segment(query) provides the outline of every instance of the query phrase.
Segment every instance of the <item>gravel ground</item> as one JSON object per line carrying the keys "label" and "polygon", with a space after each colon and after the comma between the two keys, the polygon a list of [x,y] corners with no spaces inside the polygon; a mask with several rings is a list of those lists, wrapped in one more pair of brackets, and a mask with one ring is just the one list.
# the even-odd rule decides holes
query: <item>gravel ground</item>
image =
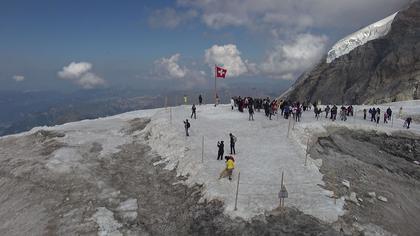
{"label": "gravel ground", "polygon": [[[328,136],[319,138],[317,142],[310,150],[311,158],[322,159],[321,171],[324,175],[327,189],[334,191],[338,197],[346,196],[347,200],[345,207],[348,211],[340,220],[340,224],[347,234],[355,234],[360,231],[368,235],[374,232],[378,235],[396,234],[401,235],[419,235],[420,231],[419,217],[420,213],[420,166],[415,164],[414,161],[420,161],[420,137],[408,132],[399,132],[389,135],[381,133],[351,130],[343,128],[329,128]],[[345,187],[347,180],[351,188]],[[386,231],[381,232],[381,228]]]}
{"label": "gravel ground", "polygon": [[[338,235],[337,231],[330,225],[321,222],[315,218],[289,208],[282,212],[273,211],[257,217],[248,222],[240,219],[232,219],[223,214],[224,208],[222,201],[201,201],[203,186],[188,187],[178,183],[187,177],[176,177],[176,170],[168,171],[160,165],[156,166],[152,164],[161,159],[145,144],[146,134],[137,136],[132,143],[120,146],[118,152],[106,157],[101,156],[102,144],[93,142],[70,147],[59,140],[67,134],[49,131],[40,131],[33,134],[19,137],[0,138],[0,235],[174,235]],[[55,152],[64,149],[70,149],[77,152],[82,158],[69,160],[70,169],[56,169],[48,167]],[[127,128],[121,131],[129,135],[144,128],[150,120],[135,119],[127,123]]]}

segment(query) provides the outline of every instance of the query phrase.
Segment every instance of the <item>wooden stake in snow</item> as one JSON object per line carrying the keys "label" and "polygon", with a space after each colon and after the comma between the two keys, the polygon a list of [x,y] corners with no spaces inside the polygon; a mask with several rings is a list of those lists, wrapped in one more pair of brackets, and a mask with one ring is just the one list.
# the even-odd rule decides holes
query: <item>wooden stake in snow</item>
{"label": "wooden stake in snow", "polygon": [[170,124],[172,124],[172,107],[169,108],[170,116]]}
{"label": "wooden stake in snow", "polygon": [[237,187],[236,191],[235,204],[234,210],[236,211],[237,209],[237,202],[239,189],[240,179],[240,172],[238,172],[238,176]]}
{"label": "wooden stake in snow", "polygon": [[[296,121],[294,117],[293,121],[293,125],[292,130],[294,130]],[[296,115],[297,115],[297,114],[296,113]]]}
{"label": "wooden stake in snow", "polygon": [[391,125],[392,123],[391,127],[393,128],[393,122],[394,120],[392,115],[391,117]]}
{"label": "wooden stake in snow", "polygon": [[165,100],[165,104],[164,105],[167,110],[168,102],[168,98],[166,95]]}
{"label": "wooden stake in snow", "polygon": [[287,137],[289,137],[290,130],[291,126],[291,119],[293,118],[289,117],[289,123],[288,128]]}
{"label": "wooden stake in snow", "polygon": [[204,136],[202,136],[202,164],[204,161]]}
{"label": "wooden stake in snow", "polygon": [[284,199],[287,198],[288,198],[288,193],[286,188],[284,184],[284,172],[282,172],[281,183],[281,188],[279,193],[278,196],[280,200],[280,205],[279,207],[282,211],[284,207]]}
{"label": "wooden stake in snow", "polygon": [[305,166],[307,166],[307,161],[309,153],[309,145],[310,137],[308,137],[307,145],[306,152],[305,162]]}

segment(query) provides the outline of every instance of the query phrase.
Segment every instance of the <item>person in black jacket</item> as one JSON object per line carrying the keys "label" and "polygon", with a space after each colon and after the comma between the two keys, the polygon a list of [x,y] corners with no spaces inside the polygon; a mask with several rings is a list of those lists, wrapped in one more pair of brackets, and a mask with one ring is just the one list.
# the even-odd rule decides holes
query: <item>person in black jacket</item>
{"label": "person in black jacket", "polygon": [[199,105],[202,105],[203,99],[201,93],[199,96]]}
{"label": "person in black jacket", "polygon": [[229,134],[230,138],[230,154],[233,155],[231,154],[236,154],[235,148],[235,144],[237,140],[237,138],[231,133]]}
{"label": "person in black jacket", "polygon": [[218,153],[217,160],[223,160],[224,148],[224,141],[221,141],[217,143],[218,151]]}
{"label": "person in black jacket", "polygon": [[252,104],[248,106],[249,117],[249,121],[252,121],[250,120],[254,121],[254,109]]}
{"label": "person in black jacket", "polygon": [[412,121],[412,119],[413,118],[410,117],[406,118],[406,119],[403,126],[404,127],[408,129],[410,128],[410,125]]}
{"label": "person in black jacket", "polygon": [[195,104],[193,104],[192,109],[191,120],[194,116],[194,119],[196,119],[196,108]]}
{"label": "person in black jacket", "polygon": [[184,122],[185,132],[186,130],[186,136],[189,136],[189,132],[188,131],[190,127],[190,124],[187,118]]}

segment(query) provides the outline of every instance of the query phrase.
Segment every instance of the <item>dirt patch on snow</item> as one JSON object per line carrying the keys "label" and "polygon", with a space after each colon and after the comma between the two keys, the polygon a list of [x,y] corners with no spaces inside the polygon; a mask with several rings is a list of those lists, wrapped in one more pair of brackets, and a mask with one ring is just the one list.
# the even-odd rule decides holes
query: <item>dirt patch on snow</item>
{"label": "dirt patch on snow", "polygon": [[[354,233],[361,230],[367,232],[378,225],[389,233],[400,235],[417,235],[420,231],[419,219],[420,207],[420,166],[413,162],[420,161],[420,137],[412,133],[398,132],[389,135],[382,133],[350,130],[345,128],[328,128],[328,136],[319,138],[315,145],[310,150],[311,157],[315,159],[322,159],[322,165],[320,170],[324,175],[323,179],[326,183],[326,188],[337,193],[338,197],[345,196],[347,200],[345,207],[348,212],[341,218],[343,227],[347,233]],[[378,234],[380,230],[372,230]]]}
{"label": "dirt patch on snow", "polygon": [[[42,132],[38,134],[0,139],[0,235],[147,235],[322,235],[339,235],[332,227],[295,209],[287,209],[285,213],[267,212],[265,216],[256,217],[250,222],[239,219],[232,219],[225,215],[223,201],[201,201],[203,186],[196,185],[189,187],[179,183],[187,177],[177,176],[176,170],[165,170],[162,165],[153,165],[161,159],[145,144],[147,133],[137,136],[135,141],[120,146],[118,152],[107,156],[101,156],[102,144],[94,142],[71,146],[60,147],[60,134],[52,132]],[[148,120],[137,120],[129,121],[130,132],[139,131],[147,125]],[[59,159],[51,165],[51,160],[58,151],[62,154],[77,154],[80,158]],[[58,171],[54,168],[63,168],[63,164],[65,171]]]}
{"label": "dirt patch on snow", "polygon": [[150,121],[150,119],[148,118],[136,118],[129,121],[128,122],[128,127],[127,127],[122,131],[127,134],[131,134],[137,131],[139,131],[143,130]]}

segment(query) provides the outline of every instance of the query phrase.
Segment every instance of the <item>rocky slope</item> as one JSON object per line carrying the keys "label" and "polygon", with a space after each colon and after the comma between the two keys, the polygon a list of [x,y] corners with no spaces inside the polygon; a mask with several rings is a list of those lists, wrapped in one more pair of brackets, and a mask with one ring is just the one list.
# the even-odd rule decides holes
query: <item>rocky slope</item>
{"label": "rocky slope", "polygon": [[409,7],[400,11],[393,20],[390,31],[384,36],[370,41],[337,58],[330,62],[325,57],[313,70],[302,75],[288,92],[282,96],[292,100],[309,101],[314,102],[319,100],[324,104],[328,103],[347,104],[364,104],[416,99],[420,99],[420,1],[413,1]]}

